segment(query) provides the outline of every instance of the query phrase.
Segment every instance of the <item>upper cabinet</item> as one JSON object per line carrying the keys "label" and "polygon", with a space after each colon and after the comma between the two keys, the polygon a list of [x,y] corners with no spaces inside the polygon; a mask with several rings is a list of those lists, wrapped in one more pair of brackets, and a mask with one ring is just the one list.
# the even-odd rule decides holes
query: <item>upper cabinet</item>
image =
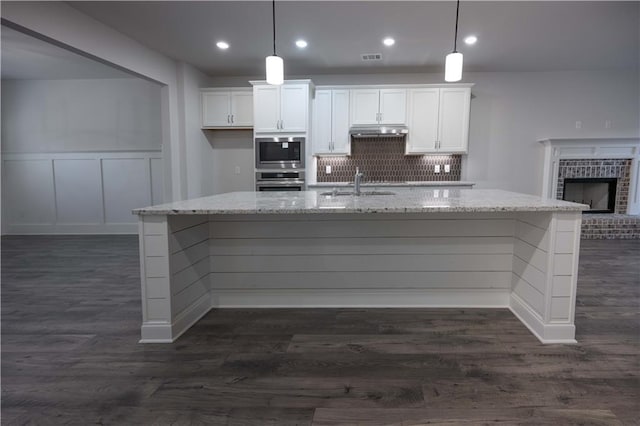
{"label": "upper cabinet", "polygon": [[350,155],[349,112],[350,95],[349,90],[317,90],[315,96],[313,111],[312,140],[314,155]]}
{"label": "upper cabinet", "polygon": [[357,89],[351,90],[351,125],[405,124],[406,120],[407,89],[402,89],[386,88],[384,89]]}
{"label": "upper cabinet", "polygon": [[445,87],[443,88],[417,88],[408,90],[408,123],[409,132],[407,136],[406,149],[406,154],[459,153],[468,153],[468,140],[469,118],[471,91],[470,87]]}
{"label": "upper cabinet", "polygon": [[249,88],[229,88],[227,89],[202,89],[201,94],[202,116],[202,128],[209,129],[232,128],[249,128],[253,127],[253,91]]}
{"label": "upper cabinet", "polygon": [[310,81],[286,81],[283,85],[277,86],[269,85],[264,82],[251,82],[254,86],[253,90],[254,104],[254,133],[303,133],[307,131],[309,119],[309,106],[311,85]]}

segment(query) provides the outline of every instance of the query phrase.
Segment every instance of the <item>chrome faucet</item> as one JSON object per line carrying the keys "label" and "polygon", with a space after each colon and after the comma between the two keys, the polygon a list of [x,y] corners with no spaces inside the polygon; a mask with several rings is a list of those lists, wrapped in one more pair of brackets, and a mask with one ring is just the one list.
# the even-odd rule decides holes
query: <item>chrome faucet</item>
{"label": "chrome faucet", "polygon": [[360,172],[358,167],[357,166],[356,171],[354,178],[354,194],[356,195],[360,195],[361,193],[360,189],[361,183],[363,177],[363,173]]}

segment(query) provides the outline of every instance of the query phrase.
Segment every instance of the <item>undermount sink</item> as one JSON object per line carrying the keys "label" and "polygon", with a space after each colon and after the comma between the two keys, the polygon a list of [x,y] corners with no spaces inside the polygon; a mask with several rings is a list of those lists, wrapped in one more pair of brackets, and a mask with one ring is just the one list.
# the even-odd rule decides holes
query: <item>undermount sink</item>
{"label": "undermount sink", "polygon": [[[325,192],[319,194],[325,196],[358,196],[352,191],[340,191],[336,192],[331,191]],[[395,195],[395,192],[385,191],[361,191],[360,196],[367,196],[388,195]]]}

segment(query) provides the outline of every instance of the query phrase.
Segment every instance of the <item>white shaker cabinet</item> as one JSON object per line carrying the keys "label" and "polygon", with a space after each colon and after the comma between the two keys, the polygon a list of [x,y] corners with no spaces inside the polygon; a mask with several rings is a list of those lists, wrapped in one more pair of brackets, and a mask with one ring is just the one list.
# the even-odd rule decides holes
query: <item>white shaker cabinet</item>
{"label": "white shaker cabinet", "polygon": [[439,115],[439,125],[438,152],[467,153],[468,149],[468,141],[469,121],[471,92],[470,88],[440,88]]}
{"label": "white shaker cabinet", "polygon": [[350,97],[349,90],[316,90],[313,112],[312,141],[314,155],[350,155],[349,117],[349,107]]}
{"label": "white shaker cabinet", "polygon": [[251,128],[253,125],[253,94],[250,88],[234,88],[232,89],[202,89],[201,94],[202,116],[202,128],[208,129],[223,128]]}
{"label": "white shaker cabinet", "polygon": [[310,87],[309,83],[292,83],[286,82],[282,85],[278,86],[269,85],[263,82],[252,82],[254,86],[254,133],[280,133],[284,132],[297,133],[304,133],[308,130],[309,110],[309,97]]}
{"label": "white shaker cabinet", "polygon": [[408,90],[408,121],[409,133],[407,137],[406,154],[445,153],[468,153],[468,135],[471,89],[467,87],[453,87],[451,88],[417,88]]}
{"label": "white shaker cabinet", "polygon": [[351,125],[406,124],[406,89],[355,89],[351,91]]}

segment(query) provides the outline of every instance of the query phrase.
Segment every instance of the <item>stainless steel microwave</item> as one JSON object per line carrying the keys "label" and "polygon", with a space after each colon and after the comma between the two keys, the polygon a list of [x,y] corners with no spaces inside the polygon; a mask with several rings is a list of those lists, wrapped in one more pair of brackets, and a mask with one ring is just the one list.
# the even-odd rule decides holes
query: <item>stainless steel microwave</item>
{"label": "stainless steel microwave", "polygon": [[255,138],[255,149],[256,169],[304,169],[305,165],[305,137],[272,137],[270,138]]}

